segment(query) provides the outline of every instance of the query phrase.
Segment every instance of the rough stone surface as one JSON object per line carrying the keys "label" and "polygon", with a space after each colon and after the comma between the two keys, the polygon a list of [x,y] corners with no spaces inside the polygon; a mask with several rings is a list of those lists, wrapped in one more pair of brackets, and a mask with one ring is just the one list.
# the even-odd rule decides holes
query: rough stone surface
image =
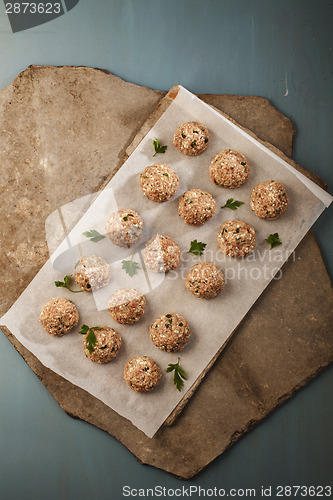
{"label": "rough stone surface", "polygon": [[291,121],[279,111],[271,105],[269,101],[263,97],[251,96],[221,95],[215,95],[203,94],[198,96],[209,104],[221,110],[239,124],[253,131],[259,137],[278,148],[285,154],[290,157],[292,153],[293,143],[295,132],[295,127]]}
{"label": "rough stone surface", "polygon": [[[151,465],[183,478],[191,478],[310,380],[333,360],[331,325],[333,321],[333,301],[331,285],[313,233],[309,232],[298,247],[294,256],[283,267],[283,279],[272,282],[249,312],[197,390],[172,426],[163,426],[151,440],[129,422],[95,398],[45,367],[5,329],[6,335],[56,400],[70,416],[84,420],[104,430],[119,440],[143,463]],[[295,283],[307,283],[307,287],[303,286],[297,287]]]}
{"label": "rough stone surface", "polygon": [[0,191],[3,203],[0,236],[0,269],[6,269],[2,289],[7,291],[0,298],[0,314],[4,313],[17,298],[48,258],[48,249],[45,239],[45,221],[50,214],[63,205],[71,201],[97,191],[101,186],[121,165],[125,150],[150,113],[154,110],[163,93],[125,82],[105,71],[82,67],[53,67],[31,66],[15,78],[11,85],[0,91],[0,120],[1,140],[0,161],[1,168]]}
{"label": "rough stone surface", "polygon": [[[246,432],[332,361],[332,287],[314,237],[310,231],[297,248],[295,254],[283,267],[283,278],[272,282],[252,308],[185,408],[172,426],[163,426],[151,440],[125,419],[87,393],[46,368],[5,329],[6,335],[50,392],[69,415],[89,422],[116,437],[142,462],[155,466],[183,478],[192,477]],[[132,148],[131,141],[138,142],[151,125],[153,118],[146,120],[157,104],[163,109],[163,93],[139,87],[122,81],[107,72],[86,68],[29,67],[8,87],[0,92],[0,119],[4,137],[1,161],[2,226],[0,266],[4,269],[0,312],[4,313],[32,279],[48,256],[44,232],[44,222],[47,216],[63,204],[97,190],[110,178]],[[230,96],[201,96],[206,100],[258,134],[263,141],[268,140],[287,154],[291,153],[294,131],[292,123],[262,98]]]}

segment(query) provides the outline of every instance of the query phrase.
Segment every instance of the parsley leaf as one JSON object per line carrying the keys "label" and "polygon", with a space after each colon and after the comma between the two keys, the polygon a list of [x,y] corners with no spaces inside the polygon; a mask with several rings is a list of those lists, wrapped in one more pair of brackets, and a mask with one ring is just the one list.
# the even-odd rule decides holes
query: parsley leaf
{"label": "parsley leaf", "polygon": [[134,215],[129,213],[123,217],[123,221],[128,221],[129,219],[129,217],[134,217]]}
{"label": "parsley leaf", "polygon": [[193,254],[198,256],[202,255],[203,252],[206,246],[206,243],[200,242],[199,243],[196,239],[192,241],[191,240],[191,244],[190,249],[188,253],[193,253]]}
{"label": "parsley leaf", "polygon": [[174,371],[174,383],[179,391],[181,391],[184,383],[182,379],[186,380],[186,378],[184,370],[180,367],[179,362],[180,362],[180,358],[178,356],[178,362],[175,364],[168,364],[168,368],[167,368],[166,372],[170,372]]}
{"label": "parsley leaf", "polygon": [[236,200],[233,199],[235,198],[229,198],[224,206],[220,207],[223,208],[228,208],[232,210],[236,210],[239,207],[244,204],[244,202]]}
{"label": "parsley leaf", "polygon": [[155,151],[153,158],[156,154],[165,153],[167,146],[165,145],[162,146],[157,138],[155,138],[154,142],[153,140],[153,144]]}
{"label": "parsley leaf", "polygon": [[273,233],[275,234],[270,234],[268,238],[264,240],[266,241],[271,245],[270,250],[277,246],[281,245],[282,243],[280,240],[278,233]]}
{"label": "parsley leaf", "polygon": [[84,324],[85,325],[82,325],[80,330],[79,333],[82,334],[87,334],[89,330],[89,326],[88,326]]}
{"label": "parsley leaf", "polygon": [[122,267],[129,276],[132,277],[136,274],[137,270],[140,269],[140,268],[137,262],[131,260],[125,261],[127,260],[123,260],[122,263]]}
{"label": "parsley leaf", "polygon": [[122,260],[122,267],[129,276],[132,277],[136,274],[138,269],[140,269],[139,264],[135,261],[132,260],[134,255],[134,252],[129,260]]}
{"label": "parsley leaf", "polygon": [[67,275],[64,277],[64,281],[54,281],[55,286],[58,287],[63,287],[74,293],[79,293],[84,291],[82,290],[72,290],[68,285],[69,281],[72,276],[73,275]]}
{"label": "parsley leaf", "polygon": [[88,238],[90,238],[90,241],[95,242],[97,242],[104,238],[105,238],[105,236],[101,234],[97,231],[93,229],[92,230],[81,233]]}
{"label": "parsley leaf", "polygon": [[96,336],[94,332],[94,330],[101,330],[101,327],[90,327],[84,324],[85,325],[82,325],[80,330],[79,333],[84,335],[88,334],[85,340],[87,348],[91,355],[97,342]]}

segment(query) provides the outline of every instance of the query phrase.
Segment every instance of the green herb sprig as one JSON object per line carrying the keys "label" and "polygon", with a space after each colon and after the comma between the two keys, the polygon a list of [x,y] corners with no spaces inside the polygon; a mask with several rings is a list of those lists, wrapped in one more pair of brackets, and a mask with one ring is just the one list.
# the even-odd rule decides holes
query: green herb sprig
{"label": "green herb sprig", "polygon": [[94,350],[94,346],[96,345],[97,341],[96,336],[94,332],[94,330],[101,330],[101,327],[90,327],[87,325],[83,324],[80,329],[79,333],[84,335],[88,334],[85,340],[87,348],[91,355]]}
{"label": "green herb sprig", "polygon": [[236,210],[238,208],[245,203],[243,202],[238,200],[234,200],[234,198],[229,198],[224,206],[220,207],[223,208],[228,208],[232,210]]}
{"label": "green herb sprig", "polygon": [[132,277],[136,274],[138,269],[140,269],[139,264],[135,261],[133,261],[133,260],[134,252],[129,260],[122,260],[122,267],[129,276]]}
{"label": "green herb sprig", "polygon": [[158,139],[156,137],[153,142],[153,144],[155,152],[153,156],[154,158],[156,154],[162,154],[166,152],[167,146],[165,145],[161,145]]}
{"label": "green herb sprig", "polygon": [[93,242],[97,242],[106,237],[97,231],[93,229],[92,230],[83,232],[82,234],[88,238]]}
{"label": "green herb sprig", "polygon": [[83,290],[72,290],[69,286],[69,280],[71,279],[72,275],[67,275],[64,277],[64,281],[54,281],[54,283],[56,287],[63,287],[69,290],[70,292],[77,293],[83,292]]}
{"label": "green herb sprig", "polygon": [[129,219],[129,217],[134,217],[134,215],[130,213],[129,213],[123,217],[123,221],[128,221]]}
{"label": "green herb sprig", "polygon": [[282,243],[280,240],[278,233],[273,233],[275,234],[270,234],[268,238],[264,240],[266,241],[271,245],[270,248],[270,250],[282,244]]}
{"label": "green herb sprig", "polygon": [[192,241],[191,240],[191,244],[190,249],[188,253],[193,253],[193,254],[198,256],[202,255],[204,250],[206,246],[206,243],[200,242],[199,240],[199,243],[196,239]]}
{"label": "green herb sprig", "polygon": [[174,378],[173,380],[179,392],[183,389],[184,380],[186,380],[186,376],[184,371],[180,366],[180,359],[178,356],[178,360],[176,364],[168,364],[168,368],[167,368],[166,372],[170,372],[174,371]]}

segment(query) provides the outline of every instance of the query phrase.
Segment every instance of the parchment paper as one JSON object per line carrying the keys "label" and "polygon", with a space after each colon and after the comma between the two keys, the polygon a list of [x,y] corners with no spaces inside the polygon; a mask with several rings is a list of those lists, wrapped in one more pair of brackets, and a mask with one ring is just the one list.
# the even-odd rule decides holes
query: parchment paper
{"label": "parchment paper", "polygon": [[[180,90],[174,101],[102,192],[98,196],[80,220],[8,312],[1,319],[22,344],[38,357],[42,363],[73,383],[89,392],[129,420],[149,437],[153,436],[218,350],[226,341],[249,309],[272,279],[283,279],[281,266],[325,208],[330,204],[332,197],[225,118],[180,86]],[[151,343],[148,330],[150,323],[163,313],[178,312],[188,320],[192,335],[186,348],[179,353],[181,364],[187,375],[183,393],[178,392],[172,382],[173,375],[165,373],[168,363],[175,363],[179,355],[162,352]],[[97,243],[90,242],[82,233],[93,228],[104,234],[105,221],[109,214],[120,208],[130,208],[138,211],[144,221],[144,234],[139,243],[131,250],[117,248],[106,238]],[[106,259],[111,264],[112,278],[108,286],[96,292],[73,294],[62,288],[55,288],[54,282],[73,272],[74,265],[81,255],[96,254]],[[118,356],[108,365],[98,365],[85,358],[82,345],[82,337],[78,332],[81,324],[113,326],[121,335],[123,343]],[[251,166],[251,178],[240,188],[231,190],[215,186],[209,178],[208,169],[211,161],[218,152],[226,148],[235,149],[245,154]],[[252,188],[260,182],[273,179],[283,182],[290,199],[290,205],[286,214],[278,221],[261,221],[251,211],[249,201]],[[255,228],[257,244],[254,254],[241,260],[225,257],[217,247],[217,230],[223,222],[234,218],[244,220]],[[182,261],[177,269],[165,275],[153,273],[145,269],[139,252],[146,240],[158,232],[177,241],[182,252]],[[145,167],[160,161],[171,166],[181,179],[177,193],[167,203],[157,204],[144,197],[139,187],[139,176]],[[199,260],[214,261],[226,275],[226,286],[222,293],[214,299],[205,301],[195,297],[185,289],[184,279],[189,268]],[[74,301],[80,313],[79,325],[64,337],[54,338],[45,332],[39,322],[40,308],[53,297],[66,297]],[[110,316],[106,308],[109,296],[120,287],[133,287],[145,293],[147,301],[144,317],[135,325],[118,325]],[[141,355],[152,356],[164,372],[159,386],[150,394],[136,394],[123,381],[123,367],[129,358]],[[187,226],[178,215],[178,199],[183,192],[192,188],[201,188],[211,193],[216,199],[217,209],[213,218],[202,227]],[[172,146],[173,134],[180,123],[193,120],[204,123],[209,129],[211,137],[207,151],[196,157],[184,156]],[[134,251],[133,259],[140,264],[140,271],[132,279],[121,268],[121,261],[130,257]],[[206,243],[207,247],[200,258],[188,253],[193,238]],[[231,197],[245,202],[236,212],[220,207]],[[265,238],[277,231],[283,244],[271,251]],[[155,137],[168,147],[166,153],[154,157],[152,143]]]}

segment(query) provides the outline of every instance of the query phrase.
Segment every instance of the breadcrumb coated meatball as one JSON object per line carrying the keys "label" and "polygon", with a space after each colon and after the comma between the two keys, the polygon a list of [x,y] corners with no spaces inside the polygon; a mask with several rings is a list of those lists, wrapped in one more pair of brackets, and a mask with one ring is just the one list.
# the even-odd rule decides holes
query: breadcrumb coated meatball
{"label": "breadcrumb coated meatball", "polygon": [[150,337],[155,346],[167,352],[177,352],[182,350],[186,345],[190,336],[190,329],[188,324],[184,317],[176,313],[160,315],[151,325],[149,329]]}
{"label": "breadcrumb coated meatball", "polygon": [[142,256],[148,269],[154,272],[167,272],[174,269],[179,265],[181,254],[178,244],[169,237],[167,236],[157,235],[149,239],[145,246],[144,250],[142,252]]}
{"label": "breadcrumb coated meatball", "polygon": [[77,284],[82,290],[87,291],[97,290],[101,288],[109,283],[111,277],[111,273],[109,264],[102,258],[94,255],[88,255],[83,257],[76,263],[74,271],[74,276]]}
{"label": "breadcrumb coated meatball", "polygon": [[39,318],[42,325],[46,332],[54,336],[62,336],[70,331],[74,327],[77,325],[79,318],[79,314],[75,305],[71,300],[64,298],[53,298],[44,305]]}
{"label": "breadcrumb coated meatball", "polygon": [[200,189],[193,189],[184,193],[179,200],[179,214],[187,224],[196,225],[202,225],[211,219],[216,209],[216,202],[212,195],[207,192]]}
{"label": "breadcrumb coated meatball", "polygon": [[108,310],[113,319],[121,324],[133,324],[139,321],[143,316],[146,303],[146,299],[144,295],[136,289],[130,288],[123,288],[116,291],[109,300],[108,305]]}
{"label": "breadcrumb coated meatball", "polygon": [[282,216],[288,210],[289,200],[286,191],[282,183],[273,180],[271,181],[266,181],[259,184],[253,189],[250,200],[251,208],[259,218],[267,220],[275,220]]}
{"label": "breadcrumb coated meatball", "polygon": [[250,166],[245,156],[241,153],[234,150],[227,149],[219,152],[212,161],[209,170],[210,178],[218,186],[230,188],[236,188],[244,184],[249,177],[250,173]]}
{"label": "breadcrumb coated meatball", "polygon": [[142,356],[140,357],[133,358],[128,361],[124,368],[124,379],[131,389],[133,389],[135,392],[144,393],[150,392],[158,384],[162,374],[160,369],[153,359],[147,356]]}
{"label": "breadcrumb coated meatball", "polygon": [[116,245],[122,247],[130,247],[139,241],[142,235],[143,227],[143,221],[136,211],[129,209],[120,209],[119,211],[111,214],[107,219],[105,229],[110,240]]}
{"label": "breadcrumb coated meatball", "polygon": [[185,283],[186,288],[195,296],[204,299],[210,299],[215,297],[223,290],[225,283],[224,275],[218,267],[212,263],[204,262],[200,262],[191,268],[186,276]]}
{"label": "breadcrumb coated meatball", "polygon": [[180,125],[177,129],[174,135],[173,139],[173,143],[176,148],[182,153],[186,155],[197,155],[203,152],[207,148],[210,136],[208,130],[206,126],[200,123],[196,122],[187,122]]}
{"label": "breadcrumb coated meatball", "polygon": [[240,258],[247,256],[254,250],[256,242],[255,231],[253,227],[243,221],[237,220],[229,220],[221,225],[218,231],[218,247],[228,256]]}
{"label": "breadcrumb coated meatball", "polygon": [[87,343],[87,338],[90,332],[84,335],[83,340],[83,344],[85,355],[92,361],[101,364],[107,363],[116,357],[118,353],[121,346],[121,338],[119,334],[115,330],[111,328],[106,326],[100,327],[93,327],[89,330],[92,330],[96,338],[96,343],[92,347],[90,353]]}
{"label": "breadcrumb coated meatball", "polygon": [[164,202],[168,200],[173,196],[177,189],[179,184],[179,178],[171,167],[162,163],[158,163],[151,166],[147,166],[140,176],[140,188],[144,195],[149,199],[156,202]]}

